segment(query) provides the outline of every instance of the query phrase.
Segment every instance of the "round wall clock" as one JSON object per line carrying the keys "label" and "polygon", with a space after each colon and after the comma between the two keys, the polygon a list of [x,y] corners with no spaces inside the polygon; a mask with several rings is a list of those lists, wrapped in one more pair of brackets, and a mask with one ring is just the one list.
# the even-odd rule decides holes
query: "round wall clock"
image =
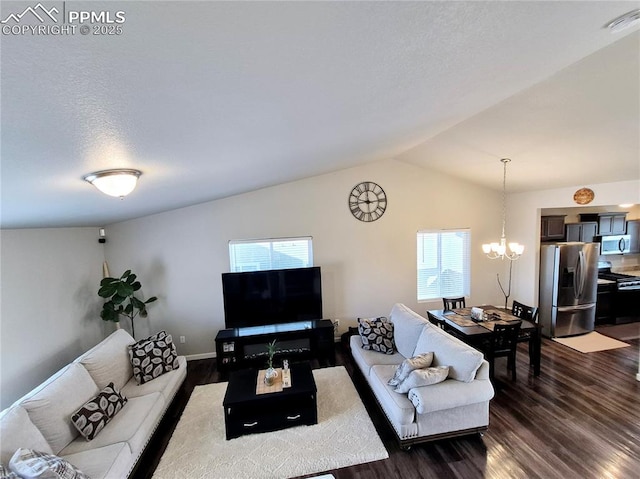
{"label": "round wall clock", "polygon": [[573,199],[577,204],[581,205],[585,205],[590,203],[595,197],[594,193],[591,189],[587,188],[581,188],[575,192]]}
{"label": "round wall clock", "polygon": [[350,210],[354,217],[363,222],[371,222],[380,218],[385,212],[387,205],[387,198],[383,189],[376,183],[369,181],[364,181],[355,186],[349,194],[348,205]]}

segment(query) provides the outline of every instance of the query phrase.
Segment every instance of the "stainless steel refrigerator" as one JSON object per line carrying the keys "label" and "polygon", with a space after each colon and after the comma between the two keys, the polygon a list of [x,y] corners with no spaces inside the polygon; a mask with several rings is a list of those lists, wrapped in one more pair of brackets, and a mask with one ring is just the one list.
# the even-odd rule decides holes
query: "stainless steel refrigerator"
{"label": "stainless steel refrigerator", "polygon": [[594,330],[597,293],[597,287],[599,248],[598,243],[582,243],[572,242],[541,246],[540,257],[539,310],[539,320],[542,327],[542,334],[548,337],[562,337],[583,334]]}

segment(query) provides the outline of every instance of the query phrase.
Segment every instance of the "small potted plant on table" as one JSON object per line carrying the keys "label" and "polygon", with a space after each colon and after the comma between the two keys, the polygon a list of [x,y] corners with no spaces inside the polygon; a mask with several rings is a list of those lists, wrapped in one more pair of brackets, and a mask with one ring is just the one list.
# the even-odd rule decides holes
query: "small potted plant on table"
{"label": "small potted plant on table", "polygon": [[268,363],[268,367],[265,372],[265,378],[264,380],[266,385],[269,386],[273,385],[278,375],[278,371],[273,367],[273,358],[275,354],[276,350],[276,340],[274,339],[273,341],[267,344]]}

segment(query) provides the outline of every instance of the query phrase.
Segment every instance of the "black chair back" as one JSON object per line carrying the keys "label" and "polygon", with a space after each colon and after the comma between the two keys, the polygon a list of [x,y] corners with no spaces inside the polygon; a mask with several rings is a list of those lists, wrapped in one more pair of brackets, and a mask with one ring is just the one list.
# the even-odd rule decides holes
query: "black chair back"
{"label": "black chair back", "polygon": [[496,324],[494,327],[493,333],[491,337],[492,340],[491,349],[493,353],[508,352],[515,350],[521,325],[521,321],[508,324]]}
{"label": "black chair back", "polygon": [[466,307],[465,302],[465,298],[463,297],[458,297],[456,298],[443,298],[444,310],[446,311],[450,311],[454,309],[462,308]]}
{"label": "black chair back", "polygon": [[495,358],[505,356],[508,358],[507,365],[508,369],[511,369],[512,376],[512,380],[516,382],[516,361],[517,341],[521,325],[520,321],[508,324],[496,324],[493,330],[489,350],[485,352],[486,357],[490,364],[490,377],[493,381],[495,366]]}
{"label": "black chair back", "polygon": [[512,315],[522,319],[537,323],[538,317],[538,307],[529,306],[514,300],[512,306]]}

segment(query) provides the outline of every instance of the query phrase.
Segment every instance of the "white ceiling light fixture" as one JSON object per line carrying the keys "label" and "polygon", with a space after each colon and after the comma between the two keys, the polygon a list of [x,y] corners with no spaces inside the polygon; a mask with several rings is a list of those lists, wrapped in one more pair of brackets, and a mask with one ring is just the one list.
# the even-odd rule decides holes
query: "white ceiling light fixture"
{"label": "white ceiling light fixture", "polygon": [[129,194],[135,189],[138,179],[143,172],[133,169],[112,169],[95,172],[84,176],[83,179],[92,184],[100,191],[110,196],[123,198]]}
{"label": "white ceiling light fixture", "polygon": [[[505,233],[506,227],[506,173],[507,165],[511,160],[507,158],[504,158],[500,160],[503,164],[503,191],[502,200],[503,204],[502,217],[502,234],[499,242],[494,242],[482,245],[482,248],[485,254],[491,259],[502,259],[517,260],[523,254],[524,246],[516,242],[507,242]],[[508,244],[509,251],[507,251],[507,244]]]}
{"label": "white ceiling light fixture", "polygon": [[605,27],[609,29],[611,33],[618,33],[626,29],[636,25],[640,22],[640,9],[636,9],[626,13],[606,24]]}

